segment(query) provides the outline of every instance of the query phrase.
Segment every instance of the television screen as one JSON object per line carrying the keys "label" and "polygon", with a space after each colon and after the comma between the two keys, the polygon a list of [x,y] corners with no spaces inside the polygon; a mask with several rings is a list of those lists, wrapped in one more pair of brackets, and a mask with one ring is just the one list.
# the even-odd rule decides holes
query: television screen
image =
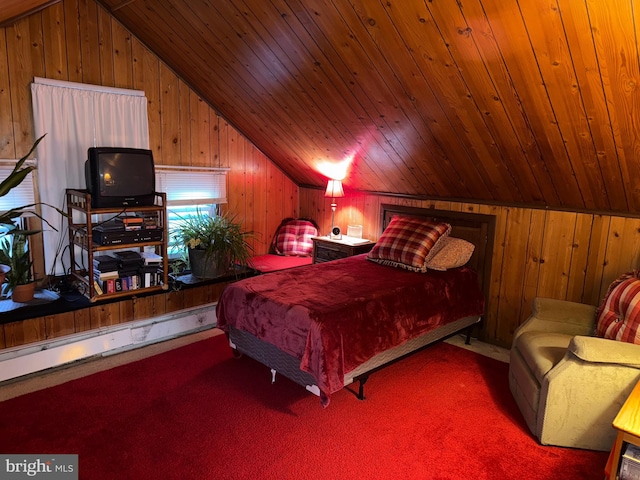
{"label": "television screen", "polygon": [[142,149],[111,147],[93,147],[88,149],[88,158],[85,171],[87,186],[87,190],[92,194],[92,206],[96,208],[138,206],[153,205],[155,198],[155,174],[152,150]]}

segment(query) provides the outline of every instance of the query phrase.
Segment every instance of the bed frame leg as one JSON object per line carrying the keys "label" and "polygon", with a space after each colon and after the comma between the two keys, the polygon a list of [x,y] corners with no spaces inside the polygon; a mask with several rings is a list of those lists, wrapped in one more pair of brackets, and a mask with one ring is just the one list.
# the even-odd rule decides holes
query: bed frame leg
{"label": "bed frame leg", "polygon": [[472,326],[469,326],[466,331],[466,338],[465,343],[466,345],[470,345],[471,343],[471,336],[473,328],[473,324]]}
{"label": "bed frame leg", "polygon": [[367,381],[369,377],[368,375],[361,377],[358,379],[359,383],[359,388],[358,392],[357,397],[360,400],[365,400],[364,391],[364,385]]}

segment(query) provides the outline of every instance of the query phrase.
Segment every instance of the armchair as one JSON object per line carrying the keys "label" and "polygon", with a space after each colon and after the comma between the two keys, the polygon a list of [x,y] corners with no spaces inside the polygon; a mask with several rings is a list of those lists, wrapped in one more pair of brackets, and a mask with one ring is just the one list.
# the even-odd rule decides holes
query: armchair
{"label": "armchair", "polygon": [[542,444],[607,451],[611,449],[616,433],[612,426],[613,419],[635,385],[640,379],[640,345],[620,341],[594,337],[596,314],[596,307],[573,302],[537,297],[533,302],[533,311],[529,319],[516,330],[510,352],[509,385],[518,406],[529,428]]}

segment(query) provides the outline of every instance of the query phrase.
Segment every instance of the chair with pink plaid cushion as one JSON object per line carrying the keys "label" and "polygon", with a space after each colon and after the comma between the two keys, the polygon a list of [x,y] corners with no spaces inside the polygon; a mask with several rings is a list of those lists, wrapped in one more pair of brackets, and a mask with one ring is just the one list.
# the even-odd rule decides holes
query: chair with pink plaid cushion
{"label": "chair with pink plaid cushion", "polygon": [[278,270],[312,264],[313,243],[311,238],[318,235],[318,227],[314,220],[306,218],[285,218],[277,228],[270,246],[270,253],[252,257],[249,262],[249,266],[262,273],[266,273]]}
{"label": "chair with pink plaid cushion", "polygon": [[611,422],[640,377],[640,271],[625,273],[612,283],[600,307],[551,298],[534,298],[532,316],[515,331],[510,355],[509,380],[511,391],[529,428],[542,444],[606,451],[610,450],[616,435]]}

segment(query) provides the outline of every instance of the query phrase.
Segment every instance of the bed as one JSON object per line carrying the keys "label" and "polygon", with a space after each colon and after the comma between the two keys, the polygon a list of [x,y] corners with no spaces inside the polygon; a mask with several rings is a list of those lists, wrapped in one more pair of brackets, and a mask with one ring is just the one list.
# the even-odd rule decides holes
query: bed
{"label": "bed", "polygon": [[358,397],[364,398],[363,386],[370,374],[386,365],[437,341],[466,330],[468,341],[472,328],[480,322],[484,311],[485,288],[488,283],[493,227],[493,216],[382,205],[381,218],[383,233],[377,244],[381,244],[392,223],[400,217],[433,221],[451,225],[450,236],[472,242],[475,247],[471,258],[466,265],[442,271],[417,272],[371,261],[368,254],[271,273],[238,281],[225,287],[217,306],[218,326],[226,333],[235,352],[249,356],[269,367],[274,380],[277,371],[320,397],[322,406],[327,406],[333,393],[356,381],[360,382]]}

